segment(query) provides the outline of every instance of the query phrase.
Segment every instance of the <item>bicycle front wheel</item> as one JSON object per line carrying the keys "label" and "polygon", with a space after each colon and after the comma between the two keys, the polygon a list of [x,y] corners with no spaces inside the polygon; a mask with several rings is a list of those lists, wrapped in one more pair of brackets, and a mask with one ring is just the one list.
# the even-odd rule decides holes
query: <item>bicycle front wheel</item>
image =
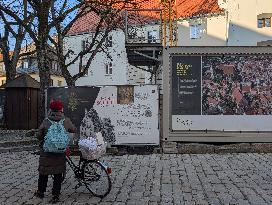
{"label": "bicycle front wheel", "polygon": [[103,198],[104,197],[110,192],[111,188],[111,180],[109,174],[108,174],[106,169],[100,162],[96,161],[87,161],[83,166],[83,170],[84,182],[86,186],[87,189],[95,196]]}

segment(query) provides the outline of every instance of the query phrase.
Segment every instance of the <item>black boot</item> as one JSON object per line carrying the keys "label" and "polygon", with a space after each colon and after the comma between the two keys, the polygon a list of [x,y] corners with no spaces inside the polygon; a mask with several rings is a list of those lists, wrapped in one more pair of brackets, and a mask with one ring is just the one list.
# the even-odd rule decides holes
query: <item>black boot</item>
{"label": "black boot", "polygon": [[59,195],[53,195],[52,199],[48,202],[54,204],[60,202],[59,197]]}
{"label": "black boot", "polygon": [[39,198],[42,199],[44,198],[44,193],[39,191],[36,191],[34,194],[34,196]]}

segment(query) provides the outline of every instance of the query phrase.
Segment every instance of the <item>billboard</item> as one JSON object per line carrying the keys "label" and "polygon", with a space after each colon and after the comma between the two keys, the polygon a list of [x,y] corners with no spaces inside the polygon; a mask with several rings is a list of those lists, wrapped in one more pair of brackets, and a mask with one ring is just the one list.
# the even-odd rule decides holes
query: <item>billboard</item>
{"label": "billboard", "polygon": [[214,130],[237,131],[271,131],[272,111],[272,55],[255,55],[201,55],[197,56],[175,55],[171,56],[172,72],[171,91],[172,119],[172,130]]}
{"label": "billboard", "polygon": [[49,88],[47,92],[47,100],[48,104],[53,99],[60,99],[64,102],[65,106],[64,112],[75,124],[78,129],[78,134],[82,137],[87,137],[96,132],[101,132],[104,138],[108,143],[117,145],[126,144],[150,144],[159,145],[159,114],[158,101],[159,97],[158,93],[158,89],[156,85],[146,85],[136,86],[126,85],[124,86],[113,86],[95,87],[53,88]]}

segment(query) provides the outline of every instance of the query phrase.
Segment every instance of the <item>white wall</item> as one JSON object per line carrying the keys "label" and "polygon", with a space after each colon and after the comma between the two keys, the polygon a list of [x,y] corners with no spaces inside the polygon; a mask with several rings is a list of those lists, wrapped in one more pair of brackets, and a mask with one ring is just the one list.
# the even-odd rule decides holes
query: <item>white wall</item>
{"label": "white wall", "polygon": [[[98,53],[93,60],[90,67],[88,71],[88,75],[77,80],[76,83],[77,86],[88,85],[118,85],[127,83],[126,72],[128,64],[126,56],[125,43],[125,37],[124,33],[120,30],[114,31],[109,34],[112,35],[113,46],[108,48],[108,52],[111,54],[113,61],[112,60],[113,75],[107,75],[106,73],[105,64],[112,62],[105,53]],[[68,36],[66,39],[66,48],[72,49],[77,55],[81,50],[81,44],[82,40],[86,40],[87,39],[91,40],[91,34],[84,34],[82,35]],[[75,64],[70,66],[69,69],[72,75],[77,74],[79,70],[79,60]],[[90,54],[83,59],[83,64],[86,64]]]}
{"label": "white wall", "polygon": [[[96,55],[88,71],[88,75],[77,80],[76,83],[77,86],[92,85],[111,85],[134,84],[141,84],[150,83],[149,79],[150,75],[144,71],[140,69],[136,68],[128,63],[125,45],[125,33],[121,30],[111,31],[113,46],[109,48],[108,52],[112,56],[113,62],[112,60],[113,74],[111,75],[106,75],[105,68],[105,64],[111,61],[104,53],[100,53]],[[86,33],[84,34],[73,35],[65,37],[65,44],[66,50],[69,49],[73,50],[76,53],[71,57],[73,57],[81,51],[81,44],[83,40],[87,40],[91,41],[92,33]],[[159,25],[147,25],[137,29],[137,35],[146,38],[143,42],[147,43],[148,31],[156,30],[157,32],[158,38],[160,38],[160,29]],[[73,75],[77,74],[79,70],[79,61],[76,61],[76,63],[70,66],[69,69],[70,73]],[[88,56],[83,60],[83,64],[86,63],[89,56]]]}
{"label": "white wall", "polygon": [[228,46],[256,46],[257,42],[264,41],[272,39],[272,27],[258,28],[257,23],[257,15],[264,13],[272,13],[272,1],[270,0],[228,0],[227,4],[229,23],[229,37]]}
{"label": "white wall", "polygon": [[[180,21],[178,28],[179,29],[178,34],[179,39],[178,44],[180,46],[250,46],[256,46],[258,42],[272,40],[272,27],[258,28],[257,23],[257,15],[264,13],[272,13],[272,0],[227,0],[225,1],[221,0],[217,0],[221,8],[225,9],[225,13],[219,16],[207,17],[203,17]],[[197,39],[190,39],[190,24],[201,24],[201,38]]]}
{"label": "white wall", "polygon": [[[58,84],[60,80],[61,84],[60,87],[65,86],[67,86],[66,82],[64,78],[64,77],[53,75],[51,75],[50,78],[53,82],[53,85],[51,86],[58,87],[60,86]],[[40,79],[39,74],[29,74],[30,76],[39,82],[40,82]]]}
{"label": "white wall", "polygon": [[[189,19],[181,21],[178,24],[178,46],[225,46],[226,44],[227,25],[226,20],[226,16],[224,15],[217,15],[219,16],[206,17]],[[197,24],[201,25],[201,37],[197,39],[191,39],[190,36],[190,25],[199,25]]]}

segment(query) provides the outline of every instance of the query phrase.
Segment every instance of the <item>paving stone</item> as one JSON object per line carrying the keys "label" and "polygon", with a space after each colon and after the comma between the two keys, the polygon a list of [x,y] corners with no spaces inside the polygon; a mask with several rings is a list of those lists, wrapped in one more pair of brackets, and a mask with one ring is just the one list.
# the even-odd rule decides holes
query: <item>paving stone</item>
{"label": "paving stone", "polygon": [[[268,153],[264,154],[256,154],[246,153],[244,154],[186,154],[182,155],[176,154],[129,155],[117,156],[106,156],[101,160],[108,161],[114,171],[111,177],[112,181],[112,189],[109,195],[102,199],[94,197],[88,192],[84,186],[75,191],[73,187],[76,185],[73,172],[68,167],[67,177],[62,186],[61,204],[81,204],[85,205],[90,204],[99,204],[103,205],[116,204],[135,204],[140,205],[149,204],[179,204],[202,205],[231,204],[236,205],[245,204],[255,205],[268,204],[272,204],[272,154]],[[52,181],[50,177],[45,198],[42,202],[37,199],[33,198],[33,194],[37,187],[38,172],[37,174],[38,156],[29,152],[26,151],[22,152],[0,153],[0,204],[47,204],[51,197]]]}

